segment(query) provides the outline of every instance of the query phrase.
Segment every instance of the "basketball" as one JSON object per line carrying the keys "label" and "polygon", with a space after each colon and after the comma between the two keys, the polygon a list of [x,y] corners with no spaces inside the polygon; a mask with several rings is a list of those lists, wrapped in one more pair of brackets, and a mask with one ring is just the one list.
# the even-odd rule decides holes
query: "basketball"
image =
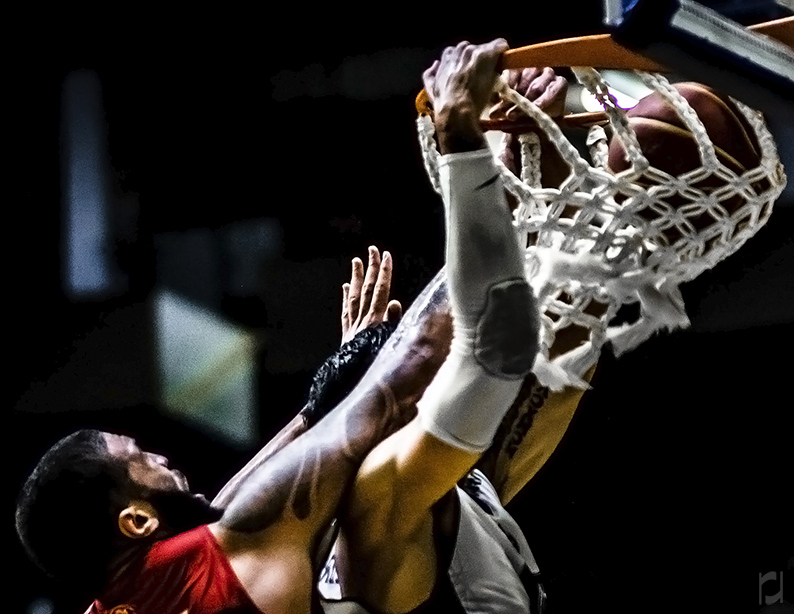
{"label": "basketball", "polygon": [[[651,165],[674,176],[690,171],[701,165],[695,140],[676,110],[659,93],[655,92],[641,100],[638,104],[627,112],[630,124],[634,128],[641,147]],[[704,125],[720,161],[733,171],[740,173],[757,166],[760,160],[760,152],[753,131],[733,102],[703,85],[692,83],[682,83],[674,86],[694,110]],[[628,166],[623,147],[618,139],[612,139],[609,148],[609,167],[616,172],[625,170]]]}
{"label": "basketball", "polygon": [[[641,148],[651,166],[676,177],[699,168],[702,163],[695,138],[675,108],[658,93],[654,92],[641,100],[638,104],[627,112],[629,123],[635,132]],[[758,166],[761,158],[760,148],[753,130],[734,103],[705,86],[697,83],[681,83],[674,86],[701,120],[713,145],[719,162],[738,176]],[[608,164],[613,173],[625,170],[629,166],[622,143],[618,138],[612,138],[608,149]],[[723,176],[714,174],[687,184],[696,190],[711,193],[726,185]],[[698,233],[715,223],[715,217],[708,212],[687,210],[686,219]],[[687,195],[679,193],[664,198],[668,206],[680,211],[692,201]],[[731,215],[745,203],[743,196],[734,195],[719,203]],[[671,246],[683,236],[682,229],[675,225],[665,225],[663,232]],[[647,209],[639,213],[646,219],[653,220],[659,216],[659,211]],[[641,177],[636,182],[647,187],[656,182],[648,177]]]}

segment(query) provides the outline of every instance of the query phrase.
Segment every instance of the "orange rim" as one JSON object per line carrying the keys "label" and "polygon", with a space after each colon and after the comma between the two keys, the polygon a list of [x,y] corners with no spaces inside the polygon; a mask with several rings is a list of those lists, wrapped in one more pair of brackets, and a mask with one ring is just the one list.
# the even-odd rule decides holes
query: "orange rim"
{"label": "orange rim", "polygon": [[[549,66],[553,67],[588,66],[599,69],[638,70],[652,72],[670,72],[667,67],[619,44],[613,40],[610,34],[597,34],[543,42],[508,50],[503,55],[500,61],[499,70],[523,68],[533,66]],[[794,49],[794,16],[747,26],[749,30],[766,35]],[[604,121],[606,116],[602,113],[587,113],[567,116],[560,121],[572,125],[587,125]],[[423,89],[416,99],[416,110],[421,115],[432,115],[432,106],[426,93]],[[494,129],[520,131],[518,122],[513,126],[503,120],[485,120],[482,125],[486,129]]]}

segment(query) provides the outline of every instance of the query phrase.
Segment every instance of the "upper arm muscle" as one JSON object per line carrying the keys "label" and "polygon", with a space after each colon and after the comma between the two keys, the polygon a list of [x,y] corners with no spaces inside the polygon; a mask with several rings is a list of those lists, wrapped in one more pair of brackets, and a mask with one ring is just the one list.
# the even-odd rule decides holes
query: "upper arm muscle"
{"label": "upper arm muscle", "polygon": [[[526,397],[510,429],[504,433],[498,450],[489,450],[489,455],[495,452],[495,459],[486,473],[498,492],[502,503],[506,505],[533,478],[554,452],[565,434],[586,390],[568,387],[561,391],[542,394],[536,383],[531,394]],[[591,380],[595,367],[584,376],[587,381]]]}
{"label": "upper arm muscle", "polygon": [[389,534],[400,532],[410,533],[416,524],[431,516],[432,506],[454,487],[478,459],[479,454],[451,446],[428,433],[415,420],[377,446],[366,458],[357,474],[348,512],[351,518],[372,520],[377,530]]}
{"label": "upper arm muscle", "polygon": [[347,505],[342,515],[340,545],[344,554],[339,574],[344,595],[356,594],[375,607],[384,611],[406,611],[415,608],[429,596],[436,581],[437,563],[434,534],[433,505],[451,490],[476,461],[478,455],[449,445],[429,434],[415,420],[384,441],[367,456],[358,473]]}

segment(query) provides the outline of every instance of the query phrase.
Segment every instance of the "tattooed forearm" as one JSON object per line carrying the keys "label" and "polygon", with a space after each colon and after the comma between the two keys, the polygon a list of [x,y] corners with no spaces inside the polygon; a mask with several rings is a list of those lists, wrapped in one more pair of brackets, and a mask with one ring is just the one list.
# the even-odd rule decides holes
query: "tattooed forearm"
{"label": "tattooed forearm", "polygon": [[212,506],[223,510],[238,493],[242,484],[260,467],[272,456],[306,431],[308,427],[305,418],[299,414],[274,437],[232,478],[226,484],[212,501]]}
{"label": "tattooed forearm", "polygon": [[366,454],[378,443],[410,421],[416,415],[416,403],[446,357],[451,337],[451,319],[446,310],[432,309],[426,314],[420,325],[406,334],[392,347],[384,348],[375,363],[352,393],[316,425],[269,458],[248,475],[228,504],[221,522],[229,529],[248,532],[259,531],[282,519],[311,523],[317,526],[329,522],[334,515],[344,492]]}
{"label": "tattooed forearm", "polygon": [[231,529],[250,532],[262,530],[280,518],[289,517],[301,521],[313,519],[319,522],[331,519],[347,483],[352,478],[363,458],[373,446],[409,420],[415,412],[415,398],[397,400],[389,386],[381,386],[346,401],[314,428],[297,439],[252,474],[226,509],[222,523]]}

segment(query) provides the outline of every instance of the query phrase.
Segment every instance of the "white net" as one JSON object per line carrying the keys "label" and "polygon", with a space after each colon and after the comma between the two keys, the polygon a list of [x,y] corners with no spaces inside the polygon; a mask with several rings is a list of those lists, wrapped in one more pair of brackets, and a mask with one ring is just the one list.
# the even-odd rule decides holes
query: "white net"
{"label": "white net", "polygon": [[[541,306],[543,325],[541,347],[534,369],[541,383],[557,390],[566,385],[587,386],[581,377],[596,362],[604,344],[610,342],[617,354],[633,349],[658,330],[684,327],[689,324],[679,287],[739,249],[769,219],[773,204],[785,186],[785,176],[772,138],[760,114],[734,101],[754,132],[760,149],[760,162],[753,168],[737,172],[721,161],[702,121],[677,89],[659,74],[639,74],[646,85],[670,103],[695,139],[701,166],[675,176],[649,164],[624,110],[618,107],[598,71],[578,67],[573,74],[602,104],[609,124],[591,126],[588,136],[589,161],[582,156],[553,119],[498,78],[495,92],[531,117],[571,170],[559,187],[541,187],[539,138],[532,131],[521,135],[521,177],[517,177],[500,162],[506,188],[519,200],[513,219],[520,243],[526,247],[526,271]],[[432,118],[423,114],[417,121],[426,169],[433,185],[439,193],[438,160]],[[608,130],[620,141],[629,164],[625,171],[614,172],[607,166]],[[629,324],[613,324],[620,308],[628,304],[638,305],[639,316]]]}

